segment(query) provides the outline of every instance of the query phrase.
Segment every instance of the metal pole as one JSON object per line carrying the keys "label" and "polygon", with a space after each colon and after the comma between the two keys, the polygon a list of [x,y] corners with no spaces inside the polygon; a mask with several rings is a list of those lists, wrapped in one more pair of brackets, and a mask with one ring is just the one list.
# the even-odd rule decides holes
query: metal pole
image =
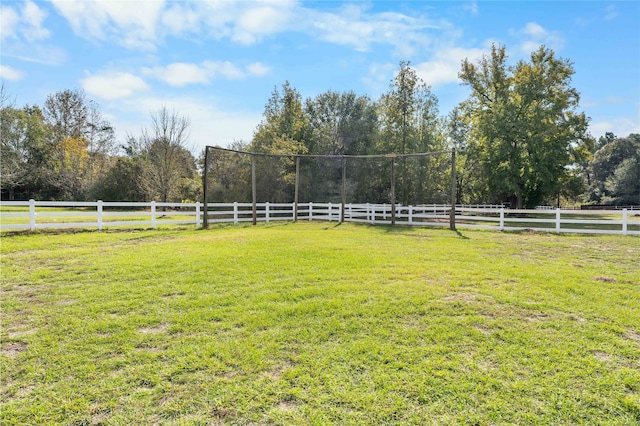
{"label": "metal pole", "polygon": [[257,213],[256,200],[257,196],[256,191],[256,158],[255,154],[251,154],[251,169],[252,177],[251,175],[252,183],[252,215],[253,225],[257,225]]}
{"label": "metal pole", "polygon": [[297,222],[298,218],[298,213],[299,191],[299,178],[300,160],[300,156],[296,155],[296,168],[295,183],[294,206],[294,222]]}
{"label": "metal pole", "polygon": [[451,158],[452,163],[451,170],[452,179],[451,188],[451,200],[450,221],[450,230],[456,230],[455,219],[456,194],[456,152],[455,148],[452,149]]}
{"label": "metal pole", "polygon": [[203,172],[203,202],[204,206],[203,219],[203,228],[208,230],[208,186],[207,181],[209,161],[209,148],[207,145],[205,148],[205,156]]}
{"label": "metal pole", "polygon": [[346,157],[342,156],[342,184],[341,193],[342,191],[341,197],[342,199],[340,224],[344,222],[345,213],[346,195]]}
{"label": "metal pole", "polygon": [[391,160],[391,225],[395,225],[396,213],[395,187],[395,157],[392,157]]}

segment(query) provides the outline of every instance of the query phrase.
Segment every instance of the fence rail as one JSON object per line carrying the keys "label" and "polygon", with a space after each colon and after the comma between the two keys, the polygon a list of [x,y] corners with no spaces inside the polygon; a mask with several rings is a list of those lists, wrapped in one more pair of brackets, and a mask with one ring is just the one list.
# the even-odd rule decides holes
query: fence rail
{"label": "fence rail", "polygon": [[[92,228],[100,230],[116,227],[155,227],[167,225],[202,225],[204,214],[203,203],[116,202],[63,202],[26,200],[0,202],[0,230],[22,229],[33,230],[51,228]],[[640,235],[640,214],[635,210],[508,209],[498,205],[466,206],[455,206],[455,226],[494,230],[528,230],[557,232]],[[344,216],[344,221],[372,224],[392,224],[392,206],[388,204],[345,204],[343,215],[341,203],[298,203],[296,210],[294,203],[257,203],[256,208],[256,222],[283,221],[306,220],[341,221]],[[414,206],[395,205],[395,225],[424,226],[448,227],[451,206],[433,204]],[[209,204],[208,223],[240,223],[253,221],[253,203],[220,203]]]}

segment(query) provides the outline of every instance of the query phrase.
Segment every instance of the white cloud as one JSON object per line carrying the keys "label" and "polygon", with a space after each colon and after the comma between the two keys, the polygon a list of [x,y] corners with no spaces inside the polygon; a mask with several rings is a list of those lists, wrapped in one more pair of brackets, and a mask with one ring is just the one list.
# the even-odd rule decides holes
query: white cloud
{"label": "white cloud", "polygon": [[231,80],[245,78],[249,75],[260,76],[267,74],[271,69],[262,63],[254,63],[247,65],[245,70],[242,69],[228,61],[205,61],[199,64],[178,62],[163,66],[142,69],[145,75],[152,76],[174,87],[183,87],[192,84],[208,84],[214,79],[219,77]]}
{"label": "white cloud", "polygon": [[564,39],[558,32],[550,31],[546,29],[537,23],[533,22],[529,22],[521,30],[511,30],[512,34],[521,40],[520,51],[525,54],[529,54],[537,50],[542,45],[543,45],[556,51],[562,49],[565,43]]}
{"label": "white cloud", "polygon": [[248,9],[241,14],[235,23],[232,40],[244,44],[252,44],[261,40],[264,36],[277,33],[288,27],[290,16],[289,4],[284,4],[283,7],[265,6]]}
{"label": "white cloud", "polygon": [[200,18],[198,14],[187,5],[183,5],[178,3],[173,3],[170,8],[162,12],[161,21],[162,25],[166,27],[171,34],[181,34],[187,32],[191,32],[199,30],[199,24]]}
{"label": "white cloud", "polygon": [[20,16],[13,8],[6,6],[2,6],[0,9],[0,40],[7,38],[13,38],[17,37],[17,28],[20,21]]}
{"label": "white cloud", "polygon": [[478,9],[478,5],[477,1],[474,0],[470,2],[464,4],[463,9],[468,11],[473,15],[475,16],[478,15],[479,11]]}
{"label": "white cloud", "polygon": [[256,76],[263,76],[271,72],[271,68],[268,66],[262,63],[258,62],[250,64],[246,66],[246,68],[249,74]]}
{"label": "white cloud", "polygon": [[10,81],[14,81],[22,79],[24,75],[21,71],[15,69],[9,66],[4,65],[0,65],[0,79],[8,80]]}
{"label": "white cloud", "polygon": [[367,85],[374,95],[384,92],[388,87],[393,77],[397,65],[392,63],[385,63],[383,64],[372,64],[369,68],[369,73],[362,78],[362,82]]}
{"label": "white cloud", "polygon": [[384,44],[393,46],[396,50],[396,54],[402,57],[412,56],[418,49],[428,46],[432,39],[425,30],[434,29],[447,31],[451,29],[450,25],[443,21],[435,22],[420,16],[410,16],[399,13],[368,13],[364,6],[357,4],[350,4],[337,13],[319,12],[309,10],[303,21],[307,30],[322,40],[333,43],[352,47],[359,51],[369,51],[372,44]]}
{"label": "white cloud", "polygon": [[47,14],[34,3],[30,1],[25,1],[22,10],[22,18],[26,26],[24,33],[25,38],[30,41],[42,40],[48,38],[50,34],[50,32],[42,26],[46,15]]}
{"label": "white cloud", "polygon": [[296,1],[263,1],[259,2],[199,1],[179,3],[149,0],[143,1],[77,0],[52,0],[55,7],[67,20],[76,34],[90,39],[105,40],[114,40],[124,47],[136,49],[152,49],[167,36],[196,36],[218,39],[227,38],[236,43],[249,45],[261,42],[264,38],[278,33],[293,32],[304,34],[332,43],[348,46],[360,51],[368,51],[373,43],[393,46],[398,56],[407,57],[430,42],[430,37],[425,33],[425,29],[451,30],[451,25],[445,21],[435,22],[422,15],[411,16],[399,13],[371,13],[367,5],[350,3],[334,11],[322,11],[306,7]]}
{"label": "white cloud", "polygon": [[123,72],[106,72],[102,74],[91,75],[80,81],[83,89],[88,93],[107,100],[122,99],[129,98],[138,92],[146,90],[150,87],[140,78],[132,74]]}
{"label": "white cloud", "polygon": [[252,139],[254,130],[262,118],[260,113],[222,110],[209,99],[205,100],[191,97],[168,97],[145,97],[125,100],[117,103],[118,117],[127,117],[127,121],[114,119],[113,123],[119,134],[119,138],[123,140],[126,134],[138,135],[142,127],[150,125],[149,115],[163,107],[191,119],[190,136],[187,145],[197,157],[206,145],[216,145],[227,146],[235,140],[243,140],[248,141]]}
{"label": "white cloud", "polygon": [[153,49],[157,40],[156,28],[164,6],[164,1],[145,0],[131,1],[87,0],[52,0],[54,5],[61,15],[65,17],[76,34],[84,37],[102,40],[113,38],[122,45],[129,48],[144,49]]}
{"label": "white cloud", "polygon": [[595,137],[604,136],[606,132],[612,132],[619,137],[625,137],[632,133],[640,134],[640,117],[634,119],[629,117],[625,117],[609,121],[602,121],[594,122],[589,125],[589,132]]}
{"label": "white cloud", "polygon": [[50,36],[50,31],[43,27],[43,24],[47,14],[34,2],[27,0],[22,3],[20,11],[8,6],[4,6],[0,8],[0,39],[11,38],[17,38],[20,36],[30,42],[42,40]]}
{"label": "white cloud", "polygon": [[475,62],[487,51],[477,48],[467,49],[456,47],[448,47],[436,51],[431,60],[412,65],[419,77],[423,79],[428,85],[434,86],[455,82],[459,82],[458,75],[461,68],[461,63],[465,58],[471,62]]}

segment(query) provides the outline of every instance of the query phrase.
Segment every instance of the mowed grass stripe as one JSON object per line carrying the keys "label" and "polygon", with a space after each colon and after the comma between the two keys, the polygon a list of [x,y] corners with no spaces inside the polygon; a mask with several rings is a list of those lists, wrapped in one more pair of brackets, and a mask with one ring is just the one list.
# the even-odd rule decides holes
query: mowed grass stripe
{"label": "mowed grass stripe", "polygon": [[195,230],[18,233],[2,235],[2,404],[0,417],[4,424],[624,424],[638,424],[640,417],[640,239],[631,237],[506,233],[299,223]]}

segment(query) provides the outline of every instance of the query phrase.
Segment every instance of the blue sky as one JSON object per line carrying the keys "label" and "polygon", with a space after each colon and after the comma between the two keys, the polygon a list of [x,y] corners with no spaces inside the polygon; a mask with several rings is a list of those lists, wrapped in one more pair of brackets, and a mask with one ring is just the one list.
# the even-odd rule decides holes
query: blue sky
{"label": "blue sky", "polygon": [[445,115],[470,92],[456,78],[463,58],[474,60],[488,52],[492,43],[505,44],[512,64],[527,57],[543,43],[574,63],[573,85],[581,93],[581,107],[591,119],[590,132],[597,138],[609,130],[620,136],[640,132],[640,1],[427,2],[415,1],[332,2],[264,1],[124,1],[56,0],[49,2],[3,0],[0,7],[0,78],[18,106],[43,103],[48,95],[64,89],[83,89],[115,127],[121,143],[127,133],[136,135],[150,122],[149,115],[164,105],[192,119],[190,144],[198,153],[204,145],[227,145],[234,140],[250,140],[272,90],[288,80],[306,99],[328,90],[357,92],[375,99],[388,88],[401,60],[408,60],[438,98],[441,115]]}

